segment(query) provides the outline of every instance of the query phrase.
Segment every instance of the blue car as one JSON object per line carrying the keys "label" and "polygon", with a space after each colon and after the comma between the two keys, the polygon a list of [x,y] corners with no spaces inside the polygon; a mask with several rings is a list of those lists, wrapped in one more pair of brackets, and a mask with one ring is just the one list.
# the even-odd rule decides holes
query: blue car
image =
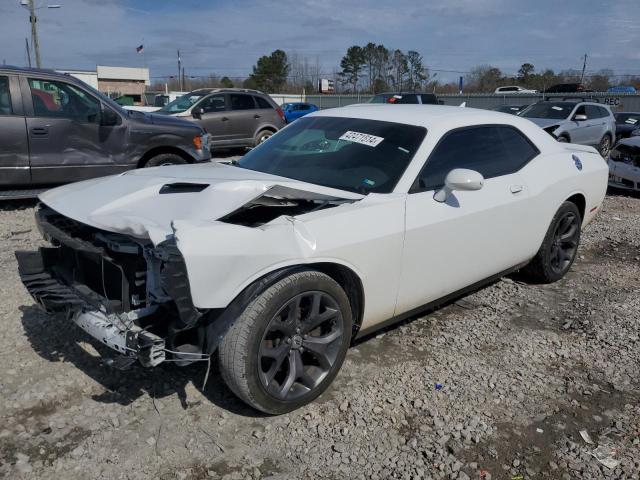
{"label": "blue car", "polygon": [[313,104],[300,102],[294,103],[286,103],[281,106],[284,112],[286,122],[289,123],[301,117],[318,110],[317,106]]}

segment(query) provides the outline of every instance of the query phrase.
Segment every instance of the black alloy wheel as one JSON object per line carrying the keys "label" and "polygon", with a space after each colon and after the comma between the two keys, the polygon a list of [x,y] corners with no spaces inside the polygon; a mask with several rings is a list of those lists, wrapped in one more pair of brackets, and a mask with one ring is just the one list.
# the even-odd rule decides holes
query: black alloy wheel
{"label": "black alloy wheel", "polygon": [[316,388],[330,372],[339,356],[344,330],[344,321],[336,300],[326,292],[316,291],[308,291],[293,297],[275,314],[268,324],[260,344],[258,364],[260,381],[268,394],[279,400],[293,400],[302,396]]}

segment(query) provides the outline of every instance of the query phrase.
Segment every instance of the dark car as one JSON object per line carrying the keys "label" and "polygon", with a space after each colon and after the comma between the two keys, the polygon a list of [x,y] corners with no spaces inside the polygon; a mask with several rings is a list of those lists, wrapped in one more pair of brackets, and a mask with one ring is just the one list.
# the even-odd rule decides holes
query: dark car
{"label": "dark car", "polygon": [[493,107],[492,110],[504,113],[507,113],[515,115],[519,113],[521,111],[529,105],[498,105],[500,106]]}
{"label": "dark car", "polygon": [[206,88],[195,90],[169,103],[154,113],[174,116],[194,122],[206,130],[210,136],[210,148],[254,147],[266,140],[280,129],[286,125],[284,113],[280,107],[267,95],[256,90],[242,89],[227,89]]}
{"label": "dark car", "polygon": [[557,84],[550,87],[544,90],[543,93],[569,93],[586,92],[585,86],[580,83],[564,83],[562,84]]}
{"label": "dark car", "polygon": [[35,196],[41,188],[125,171],[134,168],[199,162],[210,159],[206,132],[192,123],[169,117],[124,110],[116,103],[76,78],[48,70],[30,69],[2,66],[0,72],[0,199],[27,197]]}
{"label": "dark car", "polygon": [[301,102],[295,102],[293,103],[286,103],[282,105],[282,109],[284,112],[286,122],[289,123],[308,114],[313,112],[318,111],[318,107],[313,104]]}
{"label": "dark car", "polygon": [[435,94],[426,93],[404,92],[389,92],[385,93],[381,93],[376,95],[369,100],[369,103],[379,103],[402,104],[438,104],[438,100]]}
{"label": "dark car", "polygon": [[616,122],[616,138],[617,140],[630,137],[635,134],[631,132],[637,131],[636,135],[640,134],[640,113],[634,112],[620,112],[614,114]]}

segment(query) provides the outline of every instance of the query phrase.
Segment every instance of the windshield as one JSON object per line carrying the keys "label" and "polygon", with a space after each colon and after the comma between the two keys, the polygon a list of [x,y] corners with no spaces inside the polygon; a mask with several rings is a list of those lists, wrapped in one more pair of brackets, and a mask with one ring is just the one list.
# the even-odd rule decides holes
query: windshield
{"label": "windshield", "polygon": [[426,128],[396,123],[350,118],[328,117],[303,117],[285,128],[267,141],[249,152],[235,164],[240,167],[333,188],[364,194],[371,193],[390,193],[393,189],[421,144],[426,134]]}
{"label": "windshield", "polygon": [[640,126],[640,113],[619,113],[614,115],[618,124],[623,124],[635,126],[636,125]]}
{"label": "windshield", "polygon": [[569,102],[540,102],[532,105],[518,113],[518,115],[527,118],[550,119],[566,119],[577,104]]}
{"label": "windshield", "polygon": [[209,95],[209,92],[192,92],[179,97],[175,100],[167,104],[159,110],[159,112],[172,113],[181,113],[187,110],[192,106],[199,100],[205,96]]}

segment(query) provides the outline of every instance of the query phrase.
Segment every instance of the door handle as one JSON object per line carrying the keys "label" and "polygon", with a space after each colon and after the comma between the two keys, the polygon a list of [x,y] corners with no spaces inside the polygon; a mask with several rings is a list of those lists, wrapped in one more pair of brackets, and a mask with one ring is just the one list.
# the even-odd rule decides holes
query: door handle
{"label": "door handle", "polygon": [[254,117],[254,119],[257,119],[261,118],[261,115],[257,114],[255,114]]}
{"label": "door handle", "polygon": [[223,121],[227,121],[229,120],[228,117],[223,117],[222,116],[221,121],[225,122]]}
{"label": "door handle", "polygon": [[511,185],[510,188],[511,193],[516,194],[522,191],[524,187],[521,185]]}
{"label": "door handle", "polygon": [[49,132],[48,127],[34,127],[30,129],[32,136],[43,136],[48,135]]}

